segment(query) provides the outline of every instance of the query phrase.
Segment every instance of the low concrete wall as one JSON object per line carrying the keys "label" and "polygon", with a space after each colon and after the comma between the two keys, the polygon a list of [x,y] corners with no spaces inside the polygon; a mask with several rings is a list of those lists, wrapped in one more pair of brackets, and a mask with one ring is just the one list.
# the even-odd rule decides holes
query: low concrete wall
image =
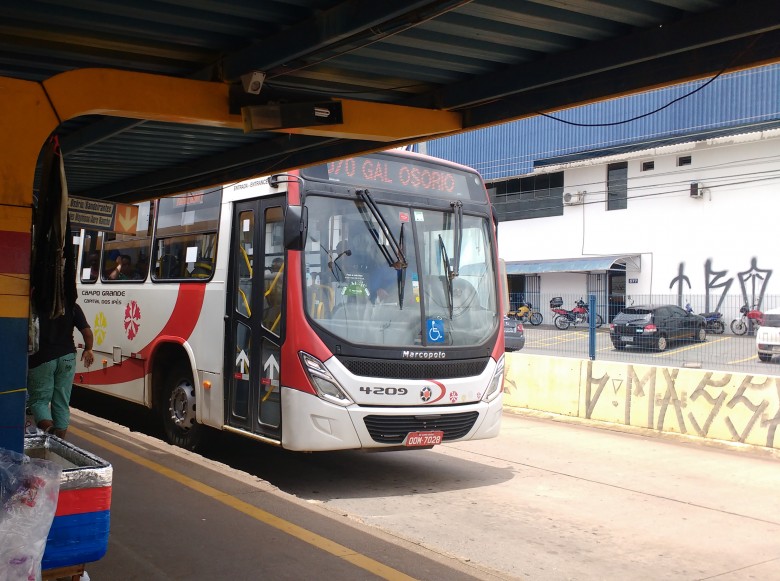
{"label": "low concrete wall", "polygon": [[731,442],[737,442],[780,449],[780,438],[775,435],[780,420],[780,377],[612,362],[605,362],[507,352],[504,405],[641,428]]}

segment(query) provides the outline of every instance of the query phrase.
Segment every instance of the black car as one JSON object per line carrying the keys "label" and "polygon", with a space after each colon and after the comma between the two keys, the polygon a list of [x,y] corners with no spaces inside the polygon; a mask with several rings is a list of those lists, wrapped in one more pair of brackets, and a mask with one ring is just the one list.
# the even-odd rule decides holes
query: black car
{"label": "black car", "polygon": [[661,351],[666,350],[670,342],[681,340],[691,340],[702,342],[706,340],[706,325],[704,317],[688,311],[675,305],[628,306],[615,317],[610,325],[610,336],[615,349],[621,350],[628,346],[651,348]]}
{"label": "black car", "polygon": [[509,317],[504,317],[505,347],[505,351],[517,351],[523,348],[525,342],[523,325],[516,319]]}

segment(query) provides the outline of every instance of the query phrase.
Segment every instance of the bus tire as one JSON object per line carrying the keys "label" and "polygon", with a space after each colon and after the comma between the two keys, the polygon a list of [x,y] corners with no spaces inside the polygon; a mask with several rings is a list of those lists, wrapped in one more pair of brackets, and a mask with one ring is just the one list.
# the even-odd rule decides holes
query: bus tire
{"label": "bus tire", "polygon": [[204,429],[195,419],[196,410],[195,389],[191,371],[188,365],[179,363],[166,375],[161,407],[163,426],[167,441],[171,444],[191,451],[196,449],[201,442]]}

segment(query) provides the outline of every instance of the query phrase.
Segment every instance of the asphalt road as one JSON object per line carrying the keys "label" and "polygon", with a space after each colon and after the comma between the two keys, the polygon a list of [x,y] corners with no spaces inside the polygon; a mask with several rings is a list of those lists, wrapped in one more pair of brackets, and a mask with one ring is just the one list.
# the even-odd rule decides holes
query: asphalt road
{"label": "asphalt road", "polygon": [[[727,332],[721,335],[708,334],[705,342],[700,343],[685,341],[674,343],[664,352],[629,347],[621,351],[615,350],[610,339],[608,325],[604,326],[596,331],[595,360],[620,361],[662,366],[691,367],[713,370],[750,373],[761,375],[780,375],[780,357],[775,357],[771,362],[765,363],[757,360],[755,336],[737,336]],[[583,358],[589,358],[589,332],[586,326],[560,330],[548,325],[535,326],[524,324],[525,345],[521,353]]]}
{"label": "asphalt road", "polygon": [[[684,439],[641,434],[506,412],[498,439],[443,445],[430,450],[378,453],[350,452],[303,454],[289,453],[228,434],[215,434],[203,458],[260,481],[313,507],[312,519],[321,518],[322,510],[379,533],[384,541],[396,539],[400,546],[415,546],[456,566],[474,567],[475,576],[485,578],[551,580],[635,580],[780,579],[780,462],[769,452],[735,444],[726,448]],[[131,411],[112,407],[111,413],[136,430],[143,425],[142,413],[133,421]],[[179,535],[170,535],[170,558],[182,558],[187,546]],[[169,531],[187,530],[169,506],[165,514]],[[289,578],[282,561],[275,561],[276,571],[266,569],[264,578]],[[129,450],[140,449],[132,431],[124,439]],[[220,538],[214,537],[208,550],[220,555]],[[155,547],[155,555],[169,554],[165,547]],[[112,520],[112,530],[121,530],[123,523]],[[103,570],[100,563],[92,567],[96,573]],[[295,523],[306,528],[306,518]]]}

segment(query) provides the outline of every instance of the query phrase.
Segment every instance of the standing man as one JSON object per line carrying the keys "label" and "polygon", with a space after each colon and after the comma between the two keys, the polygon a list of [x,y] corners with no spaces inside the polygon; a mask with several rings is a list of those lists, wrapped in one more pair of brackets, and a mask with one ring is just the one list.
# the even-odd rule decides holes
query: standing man
{"label": "standing man", "polygon": [[64,438],[69,425],[70,415],[69,407],[76,362],[76,349],[73,338],[73,328],[79,329],[84,341],[84,350],[80,358],[88,368],[93,362],[93,334],[79,305],[74,302],[66,305],[64,315],[51,320],[46,316],[40,317],[39,350],[28,358],[28,406],[38,427],[45,432]]}

